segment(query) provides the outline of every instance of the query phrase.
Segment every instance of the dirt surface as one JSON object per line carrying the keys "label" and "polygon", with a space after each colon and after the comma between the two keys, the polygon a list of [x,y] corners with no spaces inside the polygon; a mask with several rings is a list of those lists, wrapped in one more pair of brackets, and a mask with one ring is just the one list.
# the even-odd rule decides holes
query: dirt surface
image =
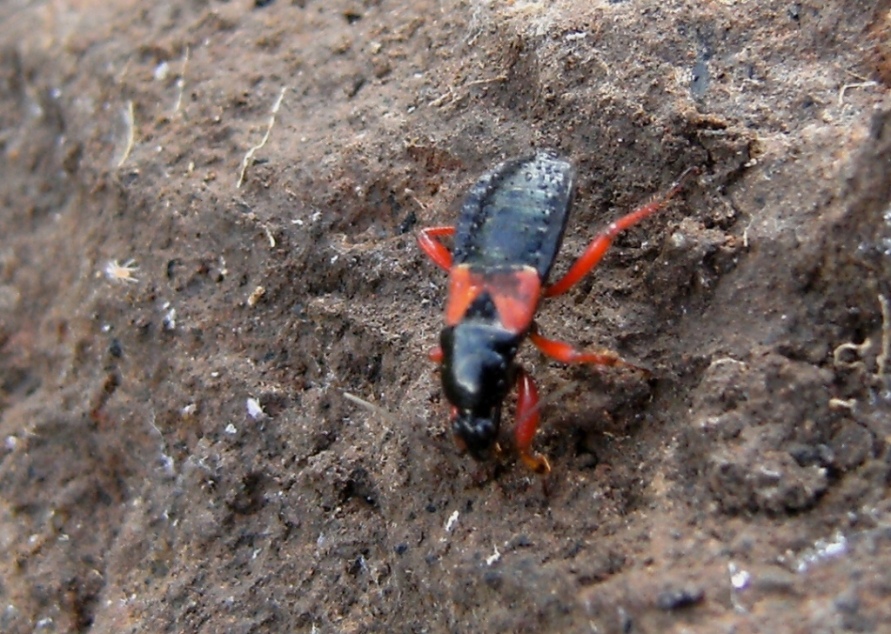
{"label": "dirt surface", "polygon": [[[26,632],[891,632],[891,305],[891,9],[888,2],[620,1],[345,0],[133,2],[11,0],[0,5],[0,558],[0,631]],[[667,187],[687,166],[703,166],[703,176],[664,212],[622,236],[598,270],[571,293],[542,307],[539,323],[547,333],[579,344],[610,347],[654,374],[562,367],[526,350],[521,355],[547,399],[536,445],[555,467],[546,487],[517,460],[506,429],[502,459],[482,466],[456,451],[436,372],[425,356],[437,340],[447,279],[414,245],[418,227],[452,223],[465,190],[498,160],[555,147],[577,164],[579,190],[558,273],[602,225]]]}

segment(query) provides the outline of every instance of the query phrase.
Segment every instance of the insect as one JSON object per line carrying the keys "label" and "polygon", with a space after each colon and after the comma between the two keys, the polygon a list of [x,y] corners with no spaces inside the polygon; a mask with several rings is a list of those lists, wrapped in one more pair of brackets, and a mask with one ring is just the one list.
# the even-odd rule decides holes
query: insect
{"label": "insect", "polygon": [[[506,161],[482,176],[467,194],[456,227],[443,226],[424,229],[418,235],[419,246],[435,264],[449,272],[449,288],[439,345],[429,355],[440,367],[443,392],[451,407],[451,429],[460,448],[479,460],[486,459],[497,446],[503,401],[514,386],[517,390],[515,445],[521,459],[532,471],[544,475],[550,472],[550,462],[531,448],[540,421],[538,392],[532,378],[515,360],[519,347],[527,337],[543,354],[563,363],[634,367],[609,350],[581,351],[566,343],[543,336],[533,319],[542,298],[564,294],[599,263],[617,235],[658,211],[683,188],[688,177],[699,172],[697,168],[687,169],[665,194],[611,223],[607,228],[597,234],[560,280],[548,285],[548,277],[561,245],[575,190],[575,170],[571,164],[552,150],[542,150],[531,156]],[[453,237],[451,253],[440,238]]]}

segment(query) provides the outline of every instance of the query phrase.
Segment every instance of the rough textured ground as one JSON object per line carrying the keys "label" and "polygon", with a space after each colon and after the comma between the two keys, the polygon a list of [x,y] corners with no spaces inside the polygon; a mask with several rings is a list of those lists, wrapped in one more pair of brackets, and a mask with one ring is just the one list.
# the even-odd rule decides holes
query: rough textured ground
{"label": "rough textured ground", "polygon": [[[891,8],[887,1],[686,1],[329,0],[125,2],[9,0],[0,5],[0,556],[0,629],[4,632],[891,632],[891,357],[891,96]],[[445,276],[420,254],[412,237],[418,227],[451,222],[466,188],[497,161],[540,147],[557,147],[578,165],[580,187],[559,271],[601,225],[663,189],[687,166],[702,165],[705,173],[669,210],[623,236],[593,277],[540,311],[544,330],[581,344],[611,347],[654,372],[650,382],[633,373],[562,367],[523,352],[544,393],[563,395],[547,403],[537,444],[555,467],[546,489],[507,449],[499,464],[480,467],[453,447],[436,373],[425,357],[440,328]],[[358,406],[346,393],[381,409]]]}

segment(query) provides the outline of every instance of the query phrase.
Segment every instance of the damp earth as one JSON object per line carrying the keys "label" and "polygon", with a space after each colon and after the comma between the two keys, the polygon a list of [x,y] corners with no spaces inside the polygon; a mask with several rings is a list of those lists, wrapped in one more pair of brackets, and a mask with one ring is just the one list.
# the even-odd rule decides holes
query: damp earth
{"label": "damp earth", "polygon": [[[249,0],[13,2],[0,5],[0,605],[2,632],[608,632],[881,632],[891,623],[891,68],[891,7],[886,0],[768,1]],[[466,189],[498,161],[553,147],[575,164],[579,191],[555,274],[566,268],[599,228],[667,188],[685,169],[699,165],[702,175],[663,211],[622,235],[598,269],[567,295],[541,304],[542,330],[580,346],[610,348],[652,374],[560,366],[525,348],[520,356],[543,393],[542,426],[534,443],[554,467],[546,484],[516,459],[507,424],[498,460],[477,464],[454,445],[435,367],[427,358],[441,327],[447,277],[415,246],[419,228],[453,223]]]}

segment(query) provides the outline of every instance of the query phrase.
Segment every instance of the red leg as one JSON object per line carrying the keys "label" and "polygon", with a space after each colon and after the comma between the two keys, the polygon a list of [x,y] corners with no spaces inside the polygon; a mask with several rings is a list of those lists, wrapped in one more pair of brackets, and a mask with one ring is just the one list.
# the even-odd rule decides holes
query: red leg
{"label": "red leg", "polygon": [[533,344],[545,355],[560,362],[568,364],[588,364],[606,366],[617,366],[633,368],[641,371],[648,372],[646,369],[637,367],[623,360],[614,352],[607,350],[601,350],[594,352],[581,352],[569,344],[561,341],[548,339],[534,330],[528,335]]}
{"label": "red leg", "polygon": [[694,167],[687,169],[664,195],[644,205],[615,221],[595,237],[583,253],[573,264],[567,272],[561,279],[547,287],[542,294],[546,297],[553,297],[566,292],[592,270],[597,265],[608,250],[616,236],[623,231],[629,228],[662,209],[668,201],[682,190],[689,177],[699,173],[699,168]]}
{"label": "red leg", "polygon": [[455,230],[454,227],[442,226],[444,227],[434,227],[423,229],[419,232],[417,239],[420,248],[439,266],[447,271],[451,268],[452,262],[452,257],[450,251],[436,238],[446,236],[452,236]]}
{"label": "red leg", "polygon": [[441,364],[444,358],[444,354],[440,346],[437,346],[428,352],[428,357],[433,363]]}
{"label": "red leg", "polygon": [[524,463],[533,471],[541,475],[547,475],[551,469],[547,458],[531,450],[532,441],[540,423],[539,400],[537,391],[534,381],[524,370],[520,369],[517,380],[518,400],[516,415],[515,441],[518,452]]}

